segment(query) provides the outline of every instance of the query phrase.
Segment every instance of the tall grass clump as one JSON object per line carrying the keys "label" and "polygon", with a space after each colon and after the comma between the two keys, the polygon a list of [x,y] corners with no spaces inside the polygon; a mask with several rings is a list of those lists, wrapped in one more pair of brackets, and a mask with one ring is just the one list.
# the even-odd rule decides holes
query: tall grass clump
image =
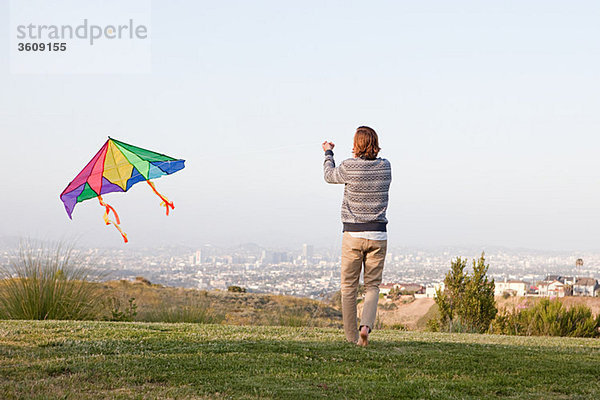
{"label": "tall grass clump", "polygon": [[27,319],[44,320],[48,319],[75,320],[95,319],[99,316],[100,294],[95,285],[88,280],[90,267],[75,255],[73,248],[60,244],[54,245],[23,242],[8,264],[0,267],[0,318],[7,319]]}

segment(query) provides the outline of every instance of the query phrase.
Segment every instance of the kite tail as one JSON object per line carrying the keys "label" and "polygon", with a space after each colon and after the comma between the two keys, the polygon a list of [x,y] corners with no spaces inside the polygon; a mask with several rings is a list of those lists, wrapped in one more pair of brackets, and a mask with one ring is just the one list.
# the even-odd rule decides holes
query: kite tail
{"label": "kite tail", "polygon": [[[119,225],[120,225],[120,219],[117,213],[113,207],[109,205],[104,202],[101,196],[98,196],[99,201],[101,206],[105,207],[105,213],[103,217],[106,225],[112,224],[119,231],[122,236],[125,243],[128,243],[127,234],[123,232]],[[109,219],[109,212],[112,211],[115,217],[115,223]]]}
{"label": "kite tail", "polygon": [[174,209],[174,204],[166,197],[159,193],[155,187],[154,183],[149,180],[145,181],[148,183],[154,192],[162,201],[160,205],[166,207],[166,214],[168,217],[169,213],[169,208]]}

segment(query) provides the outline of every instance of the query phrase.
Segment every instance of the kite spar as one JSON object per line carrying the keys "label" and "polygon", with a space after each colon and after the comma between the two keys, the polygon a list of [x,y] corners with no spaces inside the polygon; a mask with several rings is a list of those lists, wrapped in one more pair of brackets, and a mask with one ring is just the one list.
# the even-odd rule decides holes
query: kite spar
{"label": "kite spar", "polygon": [[[102,195],[113,192],[127,192],[135,183],[146,181],[153,191],[161,200],[161,206],[166,207],[166,215],[169,215],[169,209],[174,209],[174,204],[166,197],[159,193],[151,179],[155,179],[178,171],[184,168],[185,160],[179,159],[128,144],[109,137],[100,150],[61,194],[60,198],[63,202],[68,215],[72,220],[72,215],[75,205],[83,201],[97,197],[101,206],[105,208],[104,219],[106,225],[112,224],[122,235],[124,242],[128,242],[127,235],[121,230],[119,217],[113,207],[103,201]],[[114,216],[114,221],[109,218],[111,211]]]}

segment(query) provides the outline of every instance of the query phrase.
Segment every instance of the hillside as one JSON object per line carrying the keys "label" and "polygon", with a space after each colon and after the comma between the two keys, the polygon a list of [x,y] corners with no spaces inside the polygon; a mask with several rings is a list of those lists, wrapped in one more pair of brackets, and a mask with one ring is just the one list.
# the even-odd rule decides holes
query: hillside
{"label": "hillside", "polygon": [[344,342],[342,331],[329,328],[252,327],[219,325],[112,322],[33,321],[0,321],[0,398],[131,399],[195,399],[214,398],[257,399],[370,398],[450,399],[513,398],[526,399],[591,399],[600,396],[598,369],[600,362],[600,340],[579,338],[515,337],[488,335],[385,331],[374,331],[371,346],[365,349]]}
{"label": "hillside", "polygon": [[[125,309],[129,298],[135,298],[138,314],[133,320],[151,322],[218,322],[237,325],[271,325],[323,327],[341,328],[341,314],[340,309],[327,302],[289,296],[249,293],[233,293],[225,291],[210,291],[169,287],[153,284],[143,279],[135,281],[110,281],[98,285],[104,299],[117,299],[120,304],[120,309]],[[437,313],[434,299],[428,298],[415,299],[411,296],[403,296],[397,300],[380,299],[377,322],[379,327],[401,327],[411,330],[423,330],[427,321]],[[594,315],[600,314],[600,298],[570,296],[558,299],[567,306],[582,304],[588,306]],[[531,306],[541,298],[534,297],[514,297],[504,298],[497,295],[496,300],[498,308],[511,308],[521,305]],[[179,311],[187,308],[200,309],[207,313],[207,318],[195,321],[193,316],[182,315]],[[359,316],[362,309],[362,302],[358,306]]]}
{"label": "hillside", "polygon": [[[103,299],[113,308],[117,306],[120,311],[126,312],[129,306],[128,299],[134,299],[137,314],[132,320],[156,322],[208,322],[241,325],[271,325],[337,327],[341,327],[341,312],[327,303],[309,299],[289,296],[249,293],[236,293],[215,290],[211,291],[170,287],[153,284],[141,278],[133,282],[124,280],[104,282],[97,285]],[[107,313],[106,318],[111,317]]]}

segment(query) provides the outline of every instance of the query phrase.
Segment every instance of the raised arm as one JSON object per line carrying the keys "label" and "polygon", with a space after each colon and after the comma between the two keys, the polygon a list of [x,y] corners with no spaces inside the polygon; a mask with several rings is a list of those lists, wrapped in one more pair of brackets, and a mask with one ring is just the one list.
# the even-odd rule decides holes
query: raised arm
{"label": "raised arm", "polygon": [[343,162],[339,167],[335,167],[334,155],[333,150],[334,144],[330,142],[323,142],[323,150],[325,150],[324,173],[324,178],[326,182],[334,184],[343,184],[347,183],[347,177]]}

